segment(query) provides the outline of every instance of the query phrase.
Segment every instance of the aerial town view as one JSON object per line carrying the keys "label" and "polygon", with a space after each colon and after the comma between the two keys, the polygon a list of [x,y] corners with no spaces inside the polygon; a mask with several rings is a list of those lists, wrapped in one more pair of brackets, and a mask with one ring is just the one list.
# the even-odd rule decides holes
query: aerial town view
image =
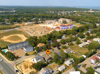
{"label": "aerial town view", "polygon": [[98,0],[95,1],[91,0],[49,0],[51,1],[43,0],[0,0],[0,74],[100,74],[100,4],[99,6],[100,1]]}

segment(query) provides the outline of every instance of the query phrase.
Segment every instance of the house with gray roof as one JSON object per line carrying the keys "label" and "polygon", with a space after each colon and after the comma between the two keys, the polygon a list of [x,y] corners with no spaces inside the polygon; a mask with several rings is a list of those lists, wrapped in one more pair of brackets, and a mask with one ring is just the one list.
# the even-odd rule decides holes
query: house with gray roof
{"label": "house with gray roof", "polygon": [[49,68],[42,68],[38,74],[52,74],[53,72],[53,70]]}
{"label": "house with gray roof", "polygon": [[29,45],[29,42],[27,41],[23,41],[25,42],[16,43],[8,45],[8,49],[11,51],[13,51],[19,49],[24,49],[22,48]]}
{"label": "house with gray roof", "polygon": [[27,53],[33,51],[35,49],[30,45],[26,45],[28,46],[23,47],[25,53]]}
{"label": "house with gray roof", "polygon": [[59,71],[62,71],[67,68],[63,65],[58,68]]}
{"label": "house with gray roof", "polygon": [[36,55],[34,59],[35,64],[36,63],[40,61],[43,61],[44,59],[42,56],[38,55]]}

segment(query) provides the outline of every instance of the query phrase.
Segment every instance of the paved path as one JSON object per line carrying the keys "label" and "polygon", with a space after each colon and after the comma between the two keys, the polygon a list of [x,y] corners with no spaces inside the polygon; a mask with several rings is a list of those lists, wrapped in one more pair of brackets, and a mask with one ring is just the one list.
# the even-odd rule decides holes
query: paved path
{"label": "paved path", "polygon": [[[24,61],[26,59],[31,58],[36,56],[34,55],[30,55],[32,56],[23,56],[17,60],[15,61],[13,61],[13,63],[14,65]],[[46,54],[46,51],[43,52],[37,53],[42,56],[42,55]]]}
{"label": "paved path", "polygon": [[16,74],[15,71],[14,66],[7,61],[1,56],[0,55],[0,59],[3,59],[3,61],[0,61],[0,68],[3,72],[5,74]]}

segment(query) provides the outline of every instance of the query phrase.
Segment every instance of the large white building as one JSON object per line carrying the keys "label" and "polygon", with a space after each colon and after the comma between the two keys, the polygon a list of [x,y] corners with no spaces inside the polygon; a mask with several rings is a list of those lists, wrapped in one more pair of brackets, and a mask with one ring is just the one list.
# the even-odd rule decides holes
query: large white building
{"label": "large white building", "polygon": [[70,23],[73,21],[71,19],[61,18],[58,20],[60,23],[63,23],[63,21],[67,21],[65,22]]}

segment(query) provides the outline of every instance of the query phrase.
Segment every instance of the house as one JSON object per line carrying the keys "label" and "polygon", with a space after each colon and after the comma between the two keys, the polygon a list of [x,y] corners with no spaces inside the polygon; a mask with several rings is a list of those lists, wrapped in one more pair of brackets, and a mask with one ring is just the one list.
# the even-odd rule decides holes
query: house
{"label": "house", "polygon": [[57,42],[60,42],[61,40],[62,39],[57,39]]}
{"label": "house", "polygon": [[60,57],[60,51],[56,50],[53,51],[58,54]]}
{"label": "house", "polygon": [[65,35],[64,35],[60,38],[64,39],[68,39],[70,37],[65,37]]}
{"label": "house", "polygon": [[67,68],[63,65],[58,68],[59,71],[62,71]]}
{"label": "house", "polygon": [[37,46],[40,48],[44,46],[46,44],[42,43],[39,43]]}
{"label": "house", "polygon": [[100,54],[99,52],[96,56],[100,59]]}
{"label": "house", "polygon": [[93,41],[95,41],[99,42],[100,45],[100,38],[94,38]]}
{"label": "house", "polygon": [[35,64],[36,63],[40,61],[43,61],[44,59],[42,56],[38,55],[36,55],[34,59]]}
{"label": "house", "polygon": [[66,53],[73,53],[74,51],[70,48],[66,49],[63,51]]}
{"label": "house", "polygon": [[81,72],[79,71],[74,71],[70,72],[70,74],[81,74]]}
{"label": "house", "polygon": [[53,60],[51,56],[47,55],[43,54],[45,55],[42,55],[42,56],[46,61],[47,62],[51,62]]}
{"label": "house", "polygon": [[35,49],[30,45],[28,45],[24,47],[23,48],[26,54],[27,53],[33,51]]}
{"label": "house", "polygon": [[96,26],[99,26],[100,24],[98,23],[96,23]]}
{"label": "house", "polygon": [[91,62],[91,63],[95,64],[99,59],[97,56],[92,56],[90,60]]}
{"label": "house", "polygon": [[67,21],[65,22],[70,23],[73,21],[71,19],[61,18],[58,20],[60,23],[63,23],[63,21]]}
{"label": "house", "polygon": [[95,69],[95,70],[94,74],[100,74],[100,68],[99,68]]}
{"label": "house", "polygon": [[[72,57],[71,59],[70,59],[66,61],[65,62],[66,65],[68,66],[72,64],[74,61]],[[71,61],[72,61],[72,62],[71,63]]]}
{"label": "house", "polygon": [[51,40],[47,41],[50,43],[48,44],[53,44],[55,43]]}
{"label": "house", "polygon": [[88,40],[87,41],[88,45],[89,44],[94,40],[92,39]]}
{"label": "house", "polygon": [[68,26],[66,25],[60,25],[61,29],[68,29]]}
{"label": "house", "polygon": [[89,44],[87,42],[83,42],[85,43],[79,44],[79,47],[82,47]]}
{"label": "house", "polygon": [[8,45],[8,47],[9,51],[13,51],[19,49],[24,49],[22,48],[29,45],[29,42],[27,41],[23,41],[25,42],[16,43]]}
{"label": "house", "polygon": [[49,74],[53,73],[53,70],[49,68],[42,68],[38,74]]}
{"label": "house", "polygon": [[86,59],[86,55],[82,55],[82,58],[83,56],[85,60]]}

